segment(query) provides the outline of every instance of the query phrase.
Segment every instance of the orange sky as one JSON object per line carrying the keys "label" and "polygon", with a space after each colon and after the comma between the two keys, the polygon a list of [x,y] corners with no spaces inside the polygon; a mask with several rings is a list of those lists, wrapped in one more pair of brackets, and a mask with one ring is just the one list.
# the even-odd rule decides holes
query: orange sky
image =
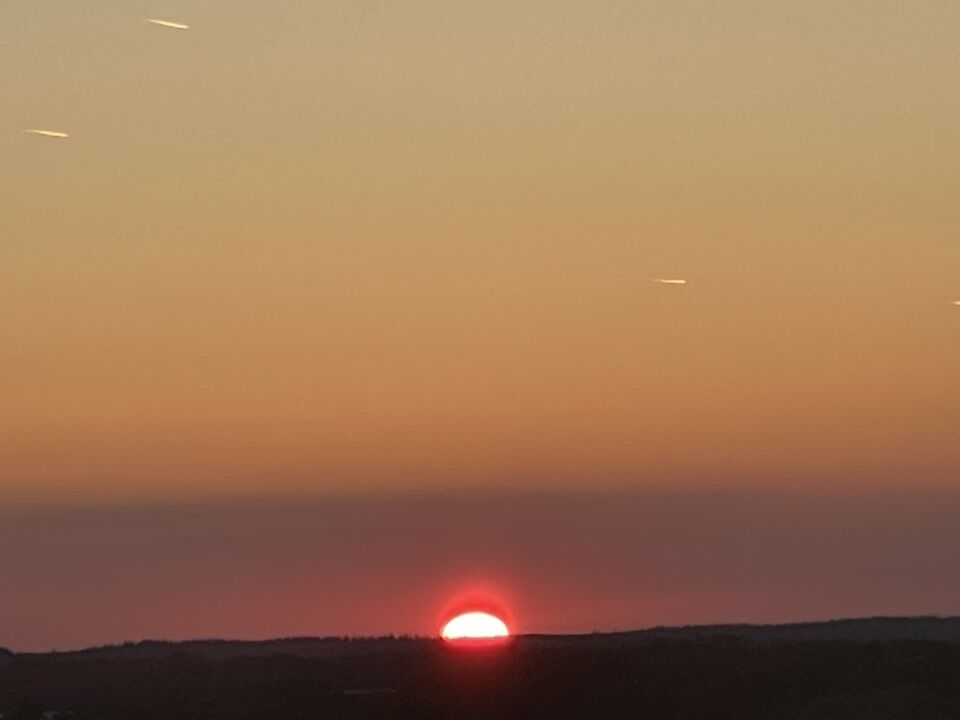
{"label": "orange sky", "polygon": [[[760,486],[947,487],[960,474],[960,310],[951,303],[960,297],[960,45],[960,5],[936,0],[685,2],[312,2],[77,3],[60,0],[7,0],[0,8],[0,159],[0,503],[90,503],[303,495],[398,494],[426,489]],[[149,26],[147,16],[183,21],[188,32]],[[21,133],[32,127],[66,130],[65,141]],[[687,286],[654,285],[654,277],[686,277]]]}

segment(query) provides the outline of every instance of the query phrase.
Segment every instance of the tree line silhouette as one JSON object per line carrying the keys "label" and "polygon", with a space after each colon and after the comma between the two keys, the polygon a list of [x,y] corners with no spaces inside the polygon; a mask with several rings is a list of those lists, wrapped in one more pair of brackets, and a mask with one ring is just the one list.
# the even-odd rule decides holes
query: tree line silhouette
{"label": "tree line silhouette", "polygon": [[949,641],[758,640],[738,637],[657,638],[629,643],[614,636],[585,637],[583,641],[547,642],[537,638],[518,638],[503,648],[474,652],[453,648],[435,640],[371,640],[366,652],[304,656],[283,653],[212,657],[171,646],[153,652],[17,655],[0,664],[0,712],[6,720],[38,720],[53,711],[73,720],[183,720],[268,718],[419,719],[459,718],[465,720],[601,718],[784,720],[923,718],[929,720],[960,718],[960,643]]}

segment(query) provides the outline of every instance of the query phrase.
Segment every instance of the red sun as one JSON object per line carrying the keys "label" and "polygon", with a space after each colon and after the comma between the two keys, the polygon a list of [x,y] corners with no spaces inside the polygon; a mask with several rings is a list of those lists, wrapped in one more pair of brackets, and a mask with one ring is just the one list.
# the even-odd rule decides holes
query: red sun
{"label": "red sun", "polygon": [[510,632],[505,622],[495,615],[483,611],[475,610],[461,613],[445,623],[440,634],[444,640],[458,642],[495,642],[508,639]]}

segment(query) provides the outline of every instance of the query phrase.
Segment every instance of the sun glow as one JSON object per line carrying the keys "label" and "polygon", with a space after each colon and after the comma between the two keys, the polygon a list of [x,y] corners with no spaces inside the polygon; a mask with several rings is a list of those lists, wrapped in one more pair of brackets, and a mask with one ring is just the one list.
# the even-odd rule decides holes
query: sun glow
{"label": "sun glow", "polygon": [[448,621],[441,630],[441,637],[445,640],[451,641],[460,640],[495,640],[507,638],[510,633],[506,625],[502,620],[491,614],[479,611],[473,611],[460,614]]}

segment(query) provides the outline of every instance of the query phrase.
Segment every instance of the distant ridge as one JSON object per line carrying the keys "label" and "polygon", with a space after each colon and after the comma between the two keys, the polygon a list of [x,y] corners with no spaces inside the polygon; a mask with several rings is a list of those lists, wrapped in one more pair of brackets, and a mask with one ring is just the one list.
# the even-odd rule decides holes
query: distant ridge
{"label": "distant ridge", "polygon": [[527,636],[528,640],[549,644],[575,642],[629,643],[673,639],[690,639],[728,637],[761,642],[768,641],[829,641],[886,642],[906,640],[919,641],[960,642],[960,617],[916,616],[912,617],[880,617],[839,619],[826,621],[763,625],[757,624],[723,624],[696,626],[660,627],[631,631],[572,636],[540,635]]}
{"label": "distant ridge", "polygon": [[351,637],[300,637],[263,640],[241,640],[207,639],[179,641],[147,640],[73,651],[57,651],[49,653],[31,653],[30,655],[69,659],[82,658],[108,659],[115,658],[148,658],[183,654],[215,660],[249,657],[287,656],[305,658],[322,658],[364,655],[398,649],[424,642],[424,638],[396,637],[350,638]]}
{"label": "distant ridge", "polygon": [[297,638],[257,642],[206,640],[187,642],[142,642],[70,653],[18,654],[12,661],[0,663],[0,714],[10,720],[259,720],[266,718],[337,718],[341,720],[419,720],[443,718],[533,720],[552,718],[602,718],[606,720],[635,720],[639,718],[727,718],[741,720],[960,720],[960,618],[873,618],[787,625],[723,625],[650,629],[633,632],[575,635],[525,635],[508,644],[476,651],[434,638],[325,639]]}
{"label": "distant ridge", "polygon": [[[876,617],[782,624],[722,624],[695,626],[659,627],[637,630],[568,635],[533,634],[517,636],[516,641],[528,646],[605,645],[630,645],[659,641],[727,637],[757,642],[776,641],[843,641],[862,642],[921,641],[960,642],[960,617],[919,616],[915,617]],[[286,656],[312,658],[368,655],[429,643],[435,639],[403,636],[366,638],[326,637],[301,637],[254,641],[213,639],[178,641],[149,640],[64,652],[20,654],[26,655],[68,658],[111,658],[158,657],[183,654],[216,660],[243,657]],[[12,653],[0,649],[0,662],[4,661],[4,653],[12,657]]]}

